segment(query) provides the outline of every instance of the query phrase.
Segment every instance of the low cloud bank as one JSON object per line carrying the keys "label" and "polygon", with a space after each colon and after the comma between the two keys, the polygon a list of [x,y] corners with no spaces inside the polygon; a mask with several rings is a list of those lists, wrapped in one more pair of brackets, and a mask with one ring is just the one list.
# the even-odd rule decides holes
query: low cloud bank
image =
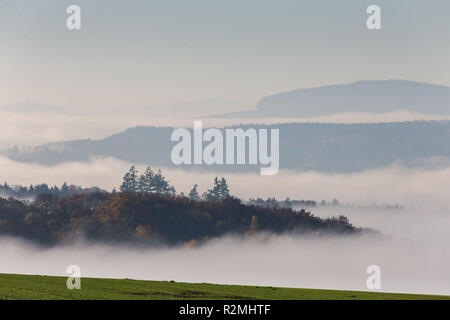
{"label": "low cloud bank", "polygon": [[[161,168],[163,173],[176,188],[178,192],[188,193],[194,184],[198,184],[200,193],[212,186],[213,181],[215,176],[225,176],[231,188],[231,193],[236,196],[245,199],[252,197],[270,197],[314,200],[319,201],[324,199],[330,201],[335,198],[344,203],[359,204],[396,204],[414,206],[423,206],[431,203],[435,206],[447,206],[448,190],[450,190],[450,167],[442,167],[434,169],[413,169],[400,166],[393,166],[385,168],[347,174],[329,174],[317,172],[295,172],[282,170],[275,176],[261,176],[253,173],[243,174],[190,171],[168,168]],[[119,187],[123,176],[133,164],[112,158],[98,158],[88,162],[71,162],[49,167],[36,164],[14,162],[4,157],[0,157],[0,183],[6,180],[10,185],[19,184],[24,185],[44,183],[51,185],[60,185],[65,182],[86,187],[97,186],[109,190]],[[141,172],[146,168],[144,164],[137,165]]]}
{"label": "low cloud bank", "polygon": [[316,288],[366,290],[366,267],[375,264],[381,267],[381,291],[450,294],[449,281],[450,256],[448,252],[440,252],[438,248],[413,245],[405,241],[396,240],[375,242],[364,238],[350,239],[342,238],[314,240],[305,238],[282,237],[266,242],[262,242],[249,240],[243,243],[231,238],[214,241],[204,247],[150,250],[125,247],[80,244],[43,250],[17,240],[0,238],[0,254],[2,258],[0,265],[0,272],[9,273],[58,275],[64,276],[67,265],[80,265],[83,277],[124,278],[162,280],[173,280],[181,282],[210,282],[215,283]]}
{"label": "low cloud bank", "polygon": [[393,122],[423,120],[450,120],[450,115],[429,115],[404,111],[397,111],[379,114],[367,113],[343,113],[317,117],[301,118],[209,118],[204,118],[199,114],[182,112],[168,108],[161,114],[155,114],[155,110],[151,108],[141,108],[133,111],[126,109],[126,113],[119,109],[115,110],[86,112],[77,112],[73,110],[69,112],[53,112],[49,110],[35,110],[35,112],[19,112],[0,107],[0,127],[2,131],[0,138],[0,149],[5,149],[17,145],[33,146],[50,142],[80,139],[101,139],[131,127],[143,125],[156,126],[192,127],[194,120],[202,120],[205,127],[221,127],[243,123],[260,123],[264,124],[306,122],[331,123],[362,123]]}

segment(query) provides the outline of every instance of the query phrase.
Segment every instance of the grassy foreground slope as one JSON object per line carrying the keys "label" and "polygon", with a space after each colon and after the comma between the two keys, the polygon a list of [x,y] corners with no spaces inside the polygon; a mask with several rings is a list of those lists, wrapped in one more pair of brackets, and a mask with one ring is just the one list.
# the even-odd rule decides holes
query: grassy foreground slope
{"label": "grassy foreground slope", "polygon": [[240,299],[277,299],[288,300],[331,299],[347,300],[366,299],[450,299],[446,296],[418,295],[347,291],[285,288],[241,286],[205,284],[198,284],[120,279],[81,278],[81,290],[67,290],[66,285],[67,278],[63,277],[24,275],[0,274],[0,299],[109,299],[154,299],[158,300],[179,299]]}

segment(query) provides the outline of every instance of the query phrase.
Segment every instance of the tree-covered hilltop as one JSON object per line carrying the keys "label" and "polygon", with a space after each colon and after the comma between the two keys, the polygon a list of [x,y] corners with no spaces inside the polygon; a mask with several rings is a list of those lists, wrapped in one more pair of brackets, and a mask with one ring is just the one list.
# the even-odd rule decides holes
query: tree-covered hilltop
{"label": "tree-covered hilltop", "polygon": [[50,194],[41,194],[33,202],[21,201],[13,199],[0,199],[0,235],[19,236],[33,241],[51,245],[67,239],[74,239],[81,237],[91,240],[106,242],[140,241],[151,244],[162,243],[171,245],[200,242],[230,234],[241,236],[248,236],[264,232],[272,234],[292,233],[299,234],[307,234],[313,232],[324,234],[357,234],[363,230],[356,228],[344,217],[321,219],[302,209],[298,211],[288,208],[271,208],[244,204],[238,199],[231,197],[220,200],[197,201],[185,197],[166,194],[156,194],[133,192],[102,193],[77,194],[69,197],[61,197]]}
{"label": "tree-covered hilltop", "polygon": [[81,238],[93,241],[111,242],[120,242],[135,241],[150,245],[161,244],[175,245],[182,244],[190,245],[229,234],[240,236],[253,236],[261,233],[276,234],[288,233],[301,234],[315,233],[324,235],[331,234],[349,235],[361,233],[363,229],[354,227],[344,216],[334,218],[322,219],[314,216],[304,209],[296,210],[289,207],[262,205],[257,202],[244,204],[241,200],[231,196],[229,187],[225,178],[215,177],[213,187],[200,196],[197,183],[187,195],[176,193],[175,189],[158,169],[156,173],[149,167],[141,174],[133,165],[124,176],[119,192],[94,191],[90,189],[72,188],[72,194],[67,187],[50,189],[36,195],[32,201],[0,198],[0,235],[16,236],[44,244],[51,245],[67,240]]}

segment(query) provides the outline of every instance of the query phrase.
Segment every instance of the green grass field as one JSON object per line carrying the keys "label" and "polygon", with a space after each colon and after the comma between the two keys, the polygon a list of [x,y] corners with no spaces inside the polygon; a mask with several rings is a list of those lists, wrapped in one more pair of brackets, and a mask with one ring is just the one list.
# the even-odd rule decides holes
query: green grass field
{"label": "green grass field", "polygon": [[179,283],[175,282],[146,281],[122,279],[81,278],[81,290],[68,290],[66,286],[66,277],[0,274],[0,300],[11,299],[44,299],[48,300],[61,299],[101,299],[105,300],[116,299],[152,299],[156,300],[181,299],[199,299],[250,300],[254,299],[283,300],[321,300],[325,299],[332,300],[384,299],[395,300],[450,299],[450,296],[417,295],[367,292],[326,290],[262,287],[204,284]]}

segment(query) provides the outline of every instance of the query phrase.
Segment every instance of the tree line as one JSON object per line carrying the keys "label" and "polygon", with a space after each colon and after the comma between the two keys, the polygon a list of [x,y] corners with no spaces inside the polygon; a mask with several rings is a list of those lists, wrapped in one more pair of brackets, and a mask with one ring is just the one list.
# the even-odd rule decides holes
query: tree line
{"label": "tree line", "polygon": [[184,244],[189,245],[200,243],[229,234],[242,237],[260,234],[278,235],[284,233],[306,234],[313,233],[317,235],[342,234],[350,235],[373,231],[354,227],[345,216],[322,219],[313,215],[304,209],[297,210],[287,207],[244,203],[231,195],[226,179],[215,177],[213,187],[200,196],[196,184],[188,195],[174,193],[175,189],[159,171],[154,172],[148,167],[141,175],[133,166],[125,175],[119,192],[94,191],[90,192],[61,192],[64,188],[58,188],[59,191],[40,193],[31,201],[0,198],[0,235],[18,236],[39,243],[50,245],[83,237],[93,241],[110,242],[137,242],[149,245],[167,244],[172,245]]}
{"label": "tree line", "polygon": [[[163,175],[161,170],[154,172],[149,165],[141,175],[134,165],[133,165],[124,176],[120,188],[120,192],[136,192],[145,194],[176,195],[176,190]],[[186,197],[192,200],[197,200],[216,201],[225,199],[231,196],[228,184],[223,176],[220,180],[217,176],[214,180],[213,188],[208,190],[200,196],[198,192],[198,186],[196,183]],[[183,191],[180,196],[185,197]]]}
{"label": "tree line", "polygon": [[5,182],[2,186],[0,183],[0,196],[7,197],[12,197],[18,199],[31,199],[41,194],[51,194],[59,196],[70,196],[76,194],[90,193],[99,192],[107,192],[97,187],[85,188],[75,185],[69,185],[65,182],[59,187],[55,185],[50,187],[49,185],[44,183],[36,185],[25,186],[19,185],[10,186]]}
{"label": "tree line", "polygon": [[[124,174],[120,188],[120,192],[136,192],[148,194],[165,194],[176,195],[176,189],[163,175],[161,170],[154,172],[149,166],[141,175],[134,165]],[[108,192],[98,187],[85,188],[64,182],[59,188],[57,185],[51,186],[45,183],[27,186],[18,185],[10,186],[5,182],[2,186],[0,183],[0,195],[7,198],[12,197],[18,199],[33,199],[41,194],[52,194],[62,197],[66,197],[78,194],[101,192]],[[225,199],[230,196],[230,188],[225,178],[215,177],[212,189],[207,189],[207,191],[200,195],[198,189],[198,184],[195,184],[186,196],[193,200],[209,200],[211,201]],[[266,199],[258,198],[251,198],[245,203],[266,207],[314,207],[318,205],[317,201],[309,200],[292,200],[288,198],[284,200],[278,200],[272,197]],[[337,199],[332,203],[327,203],[323,200],[320,205],[333,205],[337,204]],[[185,196],[182,191],[179,196]],[[117,191],[114,187],[113,193]]]}

